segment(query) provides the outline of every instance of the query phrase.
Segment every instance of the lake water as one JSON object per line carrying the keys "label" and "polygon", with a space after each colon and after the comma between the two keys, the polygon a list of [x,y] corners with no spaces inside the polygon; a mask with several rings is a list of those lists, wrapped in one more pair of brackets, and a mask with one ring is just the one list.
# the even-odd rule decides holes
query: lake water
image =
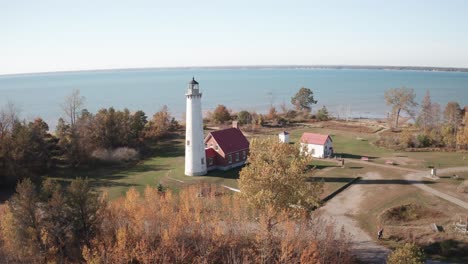
{"label": "lake water", "polygon": [[79,89],[86,98],[86,108],[92,112],[112,106],[118,109],[128,108],[132,111],[141,109],[150,116],[166,104],[174,116],[182,118],[185,107],[185,90],[193,75],[198,82],[203,93],[202,103],[204,111],[213,110],[220,103],[236,111],[243,109],[260,112],[266,112],[271,104],[278,106],[283,103],[290,106],[290,99],[301,86],[311,88],[318,103],[313,109],[326,105],[330,112],[343,115],[349,111],[353,117],[385,117],[389,109],[385,104],[384,91],[390,88],[406,86],[414,89],[419,103],[428,89],[433,99],[444,107],[448,101],[457,101],[461,106],[468,105],[468,73],[449,72],[368,70],[304,69],[196,69],[155,69],[92,71],[57,73],[49,73],[0,76],[0,107],[10,100],[21,109],[21,117],[29,120],[39,116],[46,120],[53,130],[58,118],[63,115],[60,106],[66,96],[74,89]]}

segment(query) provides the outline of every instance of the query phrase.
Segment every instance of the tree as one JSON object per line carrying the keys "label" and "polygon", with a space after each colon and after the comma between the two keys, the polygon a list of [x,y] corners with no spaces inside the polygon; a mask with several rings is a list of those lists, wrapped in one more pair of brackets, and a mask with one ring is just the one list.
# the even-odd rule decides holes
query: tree
{"label": "tree", "polygon": [[463,124],[465,125],[460,129],[458,131],[456,140],[457,142],[457,148],[462,149],[467,149],[468,147],[468,115],[466,112],[465,114]]}
{"label": "tree", "polygon": [[28,178],[18,183],[15,193],[9,203],[11,211],[13,215],[13,224],[16,232],[12,234],[16,237],[11,238],[18,241],[18,243],[22,247],[18,249],[21,250],[20,255],[35,255],[37,254],[44,258],[46,251],[46,246],[43,241],[41,231],[43,214],[40,213],[38,209],[39,201],[39,195],[34,185]]}
{"label": "tree", "polygon": [[401,88],[393,88],[385,91],[386,104],[392,106],[392,116],[395,121],[395,128],[398,128],[398,124],[401,111],[405,112],[409,115],[414,117],[414,113],[413,109],[417,104],[415,101],[415,94],[413,89],[406,88],[405,86]]}
{"label": "tree", "polygon": [[387,261],[388,264],[423,264],[425,260],[425,255],[424,253],[419,247],[412,243],[407,243],[401,247],[398,248],[389,255]]}
{"label": "tree", "polygon": [[62,104],[62,108],[66,116],[69,117],[71,127],[74,128],[78,115],[81,110],[83,106],[85,101],[85,97],[80,95],[80,91],[76,89],[75,88],[70,95],[66,97],[64,103]]}
{"label": "tree", "polygon": [[457,127],[461,124],[462,120],[462,110],[460,106],[457,102],[448,102],[445,108],[443,113],[445,122],[453,127]]}
{"label": "tree", "polygon": [[1,109],[0,110],[0,139],[3,139],[6,134],[11,131],[15,122],[19,121],[19,117],[18,116],[20,111],[19,109],[13,102],[9,101],[6,105],[6,106]]}
{"label": "tree", "polygon": [[445,124],[443,130],[444,141],[446,145],[452,147],[456,145],[456,139],[458,132],[460,126],[462,122],[462,110],[457,102],[448,102],[443,112]]}
{"label": "tree", "polygon": [[302,87],[301,87],[297,93],[291,99],[291,103],[295,106],[297,110],[310,112],[311,110],[311,106],[312,104],[316,104],[317,102],[314,98],[312,90],[308,88]]}
{"label": "tree", "polygon": [[329,114],[327,109],[324,105],[317,113],[317,119],[321,121],[324,121],[329,120]]}
{"label": "tree", "polygon": [[252,116],[248,111],[242,110],[244,111],[240,111],[237,115],[237,119],[240,124],[248,124],[252,122]]}
{"label": "tree", "polygon": [[130,125],[131,133],[131,137],[136,140],[136,139],[140,138],[141,135],[147,122],[147,117],[144,112],[140,110],[140,111],[135,112],[131,117]]}
{"label": "tree", "polygon": [[163,136],[169,131],[173,130],[172,124],[174,119],[172,117],[172,120],[167,106],[165,104],[160,111],[154,114],[152,119],[149,123],[148,121],[145,131],[145,137],[148,138],[158,138]]}
{"label": "tree", "polygon": [[417,119],[417,123],[419,127],[420,127],[426,132],[433,129],[438,127],[440,122],[440,108],[439,104],[435,103],[432,102],[430,96],[429,91],[426,91],[426,94],[421,104],[421,109],[420,114]]}
{"label": "tree", "polygon": [[87,179],[78,178],[72,182],[67,189],[67,198],[66,202],[68,210],[67,214],[69,217],[69,221],[72,226],[72,231],[76,240],[79,244],[83,243],[89,247],[90,246],[90,242],[94,237],[97,234],[101,220],[99,213],[100,209],[104,207],[97,194],[92,189]]}
{"label": "tree", "polygon": [[278,117],[277,112],[275,107],[271,106],[269,110],[269,112],[267,116],[268,119],[270,120],[274,120]]}
{"label": "tree", "polygon": [[320,196],[322,189],[322,185],[316,182],[310,183],[306,181],[310,175],[308,167],[310,163],[310,157],[301,154],[299,145],[282,144],[275,138],[268,138],[266,139],[253,139],[250,146],[250,151],[246,166],[240,172],[239,186],[241,191],[241,196],[245,198],[248,202],[258,208],[265,209],[269,207],[274,207],[277,211],[283,209],[287,210],[292,209],[311,210],[319,206]]}
{"label": "tree", "polygon": [[218,105],[214,111],[213,110],[212,118],[215,123],[219,123],[222,124],[226,122],[227,121],[231,120],[231,117],[229,112],[227,108],[223,105]]}

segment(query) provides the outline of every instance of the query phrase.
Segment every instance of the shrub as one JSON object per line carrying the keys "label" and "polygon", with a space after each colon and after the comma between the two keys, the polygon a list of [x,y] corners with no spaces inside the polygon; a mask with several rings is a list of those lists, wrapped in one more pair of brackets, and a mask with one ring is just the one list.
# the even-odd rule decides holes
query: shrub
{"label": "shrub", "polygon": [[395,250],[389,255],[387,260],[387,264],[423,264],[425,260],[425,255],[423,251],[419,247],[412,243],[406,243],[406,244],[401,247],[400,247]]}
{"label": "shrub", "polygon": [[317,119],[320,121],[324,121],[329,120],[329,114],[327,109],[324,105],[317,113]]}
{"label": "shrub", "polygon": [[237,119],[240,124],[250,124],[252,121],[252,116],[249,112],[244,110],[245,111],[240,111],[237,115]]}
{"label": "shrub", "polygon": [[139,156],[138,152],[135,149],[126,147],[122,147],[114,150],[104,149],[98,149],[94,151],[93,150],[92,157],[93,157],[99,160],[109,162],[125,162],[134,161],[138,160]]}
{"label": "shrub", "polygon": [[430,146],[430,139],[427,135],[421,134],[417,135],[418,148],[419,147],[426,147]]}

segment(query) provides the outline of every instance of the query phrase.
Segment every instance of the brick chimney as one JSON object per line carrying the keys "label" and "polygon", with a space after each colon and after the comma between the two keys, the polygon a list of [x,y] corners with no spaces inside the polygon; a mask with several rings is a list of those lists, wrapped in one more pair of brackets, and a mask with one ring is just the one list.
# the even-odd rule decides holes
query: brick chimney
{"label": "brick chimney", "polygon": [[238,129],[239,129],[239,126],[238,121],[232,121],[232,127]]}

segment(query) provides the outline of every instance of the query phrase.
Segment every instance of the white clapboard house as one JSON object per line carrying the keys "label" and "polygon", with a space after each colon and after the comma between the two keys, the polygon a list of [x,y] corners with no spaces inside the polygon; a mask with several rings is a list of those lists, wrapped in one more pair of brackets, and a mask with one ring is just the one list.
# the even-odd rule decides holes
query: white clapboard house
{"label": "white clapboard house", "polygon": [[306,152],[316,158],[322,158],[331,157],[333,154],[332,138],[328,135],[319,134],[313,133],[309,133],[305,132],[302,136],[300,140],[302,149],[305,149]]}

